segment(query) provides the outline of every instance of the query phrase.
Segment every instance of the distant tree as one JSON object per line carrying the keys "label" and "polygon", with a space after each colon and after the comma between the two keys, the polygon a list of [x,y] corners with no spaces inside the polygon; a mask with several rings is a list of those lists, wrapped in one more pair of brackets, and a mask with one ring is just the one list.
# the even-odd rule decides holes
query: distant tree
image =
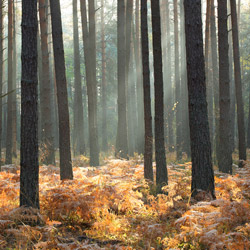
{"label": "distant tree", "polygon": [[20,163],[21,167],[20,178],[20,206],[28,206],[36,208],[39,208],[39,173],[38,150],[38,98],[37,87],[38,83],[37,76],[37,32],[38,28],[37,15],[37,1],[31,0],[23,0],[22,3],[22,55],[21,53],[22,61],[21,97],[21,156]]}
{"label": "distant tree", "polygon": [[149,52],[148,29],[148,23],[147,0],[141,0],[141,33],[142,55],[143,77],[144,102],[144,119],[145,129],[144,164],[144,177],[145,179],[153,181],[153,174],[152,159],[153,143],[152,126],[151,103],[150,79],[149,56]]}
{"label": "distant tree", "polygon": [[87,15],[86,0],[81,0],[80,3],[81,9],[82,27],[82,31],[84,47],[84,54],[86,77],[87,86],[88,104],[88,113],[89,121],[88,119],[89,131],[90,157],[90,166],[99,166],[99,146],[98,142],[97,119],[97,94],[96,71],[96,44],[95,21],[95,6],[94,1],[89,1],[89,25],[88,27]]}
{"label": "distant tree", "polygon": [[57,90],[58,114],[59,120],[59,140],[60,162],[60,176],[61,180],[66,179],[73,179],[73,174],[71,158],[70,139],[69,113],[68,104],[67,87],[65,65],[64,50],[62,32],[61,12],[60,8],[60,4],[59,0],[50,0],[51,17],[52,25],[52,32],[54,53],[55,67],[56,82]]}
{"label": "distant tree", "polygon": [[[13,90],[13,0],[8,0],[8,93],[12,92]],[[8,109],[7,118],[7,124],[6,145],[6,158],[5,163],[8,164],[12,164],[12,157],[13,137],[13,117],[12,113],[13,105],[13,93],[12,93],[7,96],[8,99],[7,104],[7,111]]]}
{"label": "distant tree", "polygon": [[[4,17],[4,8],[3,1],[0,1],[0,95],[2,95],[3,87],[3,86],[4,66],[3,68],[4,64],[3,54],[4,49],[3,44],[4,38],[3,40],[4,28],[4,21],[3,23]],[[0,98],[0,156],[2,152],[2,98]],[[0,172],[1,170],[1,166],[2,162],[0,159]]]}
{"label": "distant tree", "polygon": [[102,89],[101,93],[102,111],[102,149],[105,153],[108,149],[107,134],[107,90],[106,71],[106,48],[105,31],[105,27],[104,8],[104,0],[101,0],[101,25],[101,33],[102,53]]}
{"label": "distant tree", "polygon": [[188,88],[189,100],[189,121],[190,129],[191,147],[192,169],[192,182],[191,191],[192,197],[198,198],[198,194],[203,191],[213,198],[215,198],[214,181],[214,176],[212,164],[211,149],[210,137],[209,132],[208,115],[206,97],[205,68],[203,49],[202,22],[201,13],[201,0],[184,0],[185,22],[186,45],[187,63]]}
{"label": "distant tree", "polygon": [[163,82],[162,61],[162,57],[161,34],[161,26],[160,11],[160,7],[159,0],[151,0],[152,25],[153,43],[154,70],[154,74],[155,104],[155,148],[156,170],[156,176],[157,192],[161,192],[161,187],[168,184],[168,177],[166,163],[165,147],[164,132],[164,99]]}
{"label": "distant tree", "polygon": [[55,164],[54,139],[53,133],[52,116],[52,108],[53,110],[51,95],[52,95],[51,91],[50,70],[49,50],[48,45],[48,27],[47,10],[48,6],[45,0],[39,0],[39,13],[40,23],[41,43],[41,47],[42,65],[41,70],[42,70],[41,74],[40,98],[41,120],[41,146],[43,154],[42,158],[42,162],[47,165],[50,164]]}
{"label": "distant tree", "polygon": [[82,154],[86,152],[85,148],[84,133],[84,122],[83,109],[82,90],[81,81],[80,60],[79,38],[78,25],[78,21],[77,0],[73,0],[73,22],[74,44],[74,77],[75,75],[74,84],[75,88],[74,101],[74,136],[73,134],[74,142],[74,147],[76,147],[76,152]]}
{"label": "distant tree", "polygon": [[118,18],[117,36],[118,44],[117,43],[118,51],[118,125],[117,129],[116,150],[116,155],[117,155],[123,158],[128,158],[128,142],[127,119],[127,99],[126,94],[127,96],[126,77],[126,46],[125,33],[126,29],[125,6],[125,0],[118,0],[118,10],[117,8]]}
{"label": "distant tree", "polygon": [[233,49],[234,65],[235,87],[236,94],[237,112],[238,129],[239,143],[239,159],[242,160],[246,160],[246,152],[245,131],[245,125],[244,112],[244,108],[242,94],[241,72],[240,61],[239,43],[238,24],[236,8],[236,1],[234,0],[230,0],[231,8],[232,31],[233,39]]}
{"label": "distant tree", "polygon": [[182,121],[181,112],[181,91],[180,78],[180,74],[179,47],[179,32],[178,11],[178,1],[174,0],[174,29],[175,57],[175,93],[176,113],[176,156],[179,161],[182,157],[182,144],[181,125]]}
{"label": "distant tree", "polygon": [[219,56],[219,104],[220,108],[219,131],[219,149],[218,162],[219,170],[226,173],[232,173],[232,154],[230,145],[231,139],[230,102],[230,90],[229,71],[228,40],[228,36],[227,17],[228,19],[227,10],[227,0],[220,0],[218,3],[218,34]]}

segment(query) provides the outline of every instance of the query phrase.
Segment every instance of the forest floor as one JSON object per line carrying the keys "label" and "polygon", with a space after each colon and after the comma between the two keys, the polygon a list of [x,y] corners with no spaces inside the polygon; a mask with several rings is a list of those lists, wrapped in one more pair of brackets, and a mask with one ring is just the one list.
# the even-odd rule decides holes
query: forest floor
{"label": "forest floor", "polygon": [[191,169],[191,163],[177,164],[168,165],[169,184],[165,189],[168,195],[161,194],[156,196],[143,180],[143,164],[137,159],[127,161],[108,159],[102,167],[92,168],[87,165],[85,157],[80,157],[74,160],[74,180],[60,181],[58,167],[50,166],[40,166],[40,215],[33,209],[18,208],[19,198],[19,177],[20,171],[18,166],[3,166],[0,176],[0,249],[85,249],[183,249],[230,249],[245,250],[250,249],[250,162],[243,168],[234,167],[234,172],[232,176],[215,172],[216,192],[217,200],[197,202],[190,197]]}

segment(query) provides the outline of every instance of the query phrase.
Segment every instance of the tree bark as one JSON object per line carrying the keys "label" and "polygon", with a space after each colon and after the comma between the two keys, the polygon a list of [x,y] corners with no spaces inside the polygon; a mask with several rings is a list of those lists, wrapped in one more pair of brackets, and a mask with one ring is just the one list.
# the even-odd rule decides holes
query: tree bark
{"label": "tree bark", "polygon": [[128,158],[128,142],[127,121],[127,101],[126,97],[127,93],[126,80],[126,47],[125,32],[126,28],[125,7],[125,0],[118,0],[118,25],[117,29],[118,35],[117,33],[118,47],[118,125],[117,132],[116,151],[116,155],[124,158]]}
{"label": "tree bark", "polygon": [[50,70],[49,50],[48,45],[48,27],[47,10],[48,6],[45,0],[39,0],[39,10],[40,24],[41,40],[42,72],[42,76],[40,84],[41,84],[40,92],[41,126],[41,138],[42,158],[42,162],[47,165],[51,164],[55,164],[54,139],[53,135],[52,114],[52,103],[51,95],[52,95],[51,91]]}
{"label": "tree bark", "polygon": [[13,99],[13,93],[11,93],[13,90],[13,0],[8,0],[8,93],[7,110],[7,125],[6,146],[6,159],[5,163],[8,164],[12,164],[12,157],[13,137],[12,133],[13,129],[13,117],[12,113],[13,105],[12,101]]}
{"label": "tree bark", "polygon": [[206,97],[205,68],[203,49],[202,24],[201,13],[201,0],[184,0],[185,22],[186,45],[187,63],[188,86],[189,102],[189,121],[190,129],[191,147],[192,169],[192,181],[191,192],[192,196],[198,199],[198,195],[201,191],[207,193],[211,198],[215,198],[214,181],[214,175],[212,166],[211,147],[209,132],[208,115]]}
{"label": "tree bark", "polygon": [[21,167],[20,178],[20,206],[28,206],[36,208],[39,208],[39,173],[38,150],[38,138],[37,134],[38,130],[38,98],[37,87],[38,83],[37,76],[37,31],[38,27],[37,16],[37,1],[33,0],[22,0],[22,56],[22,69],[21,92],[21,158],[20,163]]}
{"label": "tree bark", "polygon": [[174,0],[174,33],[175,53],[175,93],[176,113],[176,156],[179,161],[182,157],[182,139],[181,128],[182,124],[181,109],[181,94],[180,75],[180,71],[179,52],[179,31],[178,26],[179,28],[178,15],[178,4],[177,0]]}
{"label": "tree bark", "polygon": [[220,0],[218,3],[218,38],[219,44],[219,104],[220,108],[219,131],[219,153],[218,162],[219,170],[226,173],[232,173],[232,157],[230,144],[231,140],[231,132],[230,109],[230,93],[229,70],[229,61],[228,50],[229,46],[228,43],[227,10],[227,0]]}
{"label": "tree bark", "polygon": [[73,174],[71,158],[70,141],[69,111],[68,104],[66,75],[65,66],[64,50],[62,32],[61,12],[60,8],[60,4],[59,0],[50,0],[51,17],[52,27],[53,47],[54,51],[55,69],[56,78],[57,94],[58,109],[59,127],[59,140],[60,162],[60,176],[61,180],[68,179],[73,179]]}
{"label": "tree bark", "polygon": [[79,38],[78,25],[78,17],[77,4],[77,0],[73,0],[73,22],[74,44],[74,77],[75,75],[74,84],[75,86],[74,103],[74,146],[76,147],[76,151],[82,155],[86,152],[85,146],[84,135],[84,124],[83,109],[82,90],[81,81],[80,60]]}
{"label": "tree bark", "polygon": [[155,147],[156,169],[156,176],[157,192],[161,192],[161,189],[163,186],[168,184],[168,177],[166,163],[165,147],[164,138],[164,98],[163,83],[162,60],[162,55],[161,34],[161,30],[160,7],[159,0],[151,0],[152,25],[153,41],[153,46],[154,68],[154,77],[155,99],[155,115]]}
{"label": "tree bark", "polygon": [[84,49],[85,67],[86,73],[87,91],[88,99],[89,133],[90,155],[90,166],[99,166],[99,148],[98,142],[97,119],[97,102],[96,69],[96,59],[95,40],[96,42],[95,35],[95,11],[94,2],[92,1],[89,2],[89,22],[90,24],[88,28],[87,17],[86,0],[81,0],[80,4],[81,4],[82,29],[83,40],[84,44]]}
{"label": "tree bark", "polygon": [[239,159],[242,160],[246,160],[246,151],[245,132],[245,128],[244,111],[244,107],[242,93],[241,72],[240,61],[239,40],[238,25],[236,7],[236,1],[234,0],[230,0],[231,8],[232,31],[233,37],[233,49],[234,65],[235,87],[236,94],[237,112],[238,133],[239,139]]}
{"label": "tree bark", "polygon": [[147,0],[141,0],[141,37],[142,55],[143,77],[144,102],[144,115],[145,133],[144,140],[145,138],[144,149],[144,179],[153,181],[153,171],[152,162],[153,144],[152,125],[151,104],[150,81],[149,55],[148,29]]}

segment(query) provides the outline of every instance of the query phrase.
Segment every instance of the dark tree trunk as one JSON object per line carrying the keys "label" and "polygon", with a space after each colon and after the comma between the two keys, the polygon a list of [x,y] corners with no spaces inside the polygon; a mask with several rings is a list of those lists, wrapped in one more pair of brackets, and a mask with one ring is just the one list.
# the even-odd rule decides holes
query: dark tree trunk
{"label": "dark tree trunk", "polygon": [[55,164],[54,139],[53,135],[52,114],[52,103],[51,95],[52,95],[51,91],[50,70],[49,50],[48,45],[48,27],[47,10],[48,6],[45,0],[39,0],[39,11],[40,23],[41,41],[42,67],[42,75],[40,85],[41,85],[40,90],[40,99],[41,121],[41,138],[42,158],[42,162],[47,165],[50,164]]}
{"label": "dark tree trunk", "polygon": [[186,45],[187,63],[188,86],[189,102],[189,119],[190,131],[191,147],[192,169],[192,182],[191,191],[192,197],[198,198],[198,194],[201,192],[206,192],[213,198],[215,198],[214,182],[214,175],[212,166],[211,147],[209,132],[208,115],[206,97],[205,69],[203,49],[202,24],[201,13],[201,0],[184,0],[185,22]]}
{"label": "dark tree trunk", "polygon": [[87,15],[86,4],[86,0],[81,0],[80,4],[81,4],[82,29],[83,40],[84,44],[84,52],[85,64],[87,87],[88,102],[89,130],[90,157],[90,166],[99,166],[99,147],[98,142],[97,121],[97,97],[96,74],[96,53],[95,46],[96,48],[95,41],[95,12],[94,1],[89,1],[89,22],[90,24],[88,28]]}
{"label": "dark tree trunk", "polygon": [[246,152],[245,131],[244,111],[244,107],[242,93],[241,72],[240,62],[239,41],[238,24],[237,20],[236,5],[236,1],[234,0],[230,0],[231,8],[232,31],[233,37],[233,50],[234,64],[235,86],[236,93],[237,113],[238,130],[239,142],[239,159],[242,160],[246,160]]}
{"label": "dark tree trunk", "polygon": [[118,125],[117,132],[116,151],[116,155],[117,155],[123,158],[128,158],[128,144],[127,121],[127,99],[126,101],[127,90],[125,81],[126,77],[126,49],[125,32],[126,28],[125,7],[125,0],[118,0],[118,25],[117,29],[118,35],[117,40],[118,38]]}
{"label": "dark tree trunk", "polygon": [[28,206],[36,208],[39,208],[39,173],[38,150],[38,138],[37,134],[38,130],[38,99],[37,86],[38,82],[37,77],[37,31],[38,27],[37,16],[37,1],[33,0],[22,0],[22,52],[21,56],[22,58],[22,69],[21,92],[21,158],[20,163],[21,167],[20,180],[20,206]]}
{"label": "dark tree trunk", "polygon": [[161,187],[168,184],[168,177],[166,164],[166,160],[164,138],[164,98],[163,83],[162,60],[162,55],[161,36],[160,7],[159,0],[151,0],[152,22],[153,44],[154,69],[154,77],[155,99],[155,115],[155,147],[156,169],[156,176],[157,192],[161,192]]}
{"label": "dark tree trunk", "polygon": [[210,22],[211,32],[211,46],[212,58],[213,86],[214,106],[215,126],[215,133],[214,137],[215,139],[213,143],[214,143],[214,147],[213,147],[216,154],[216,158],[218,161],[219,153],[219,82],[218,61],[218,54],[217,49],[218,51],[217,40],[216,28],[215,15],[215,11],[214,0],[211,0],[211,18]]}
{"label": "dark tree trunk", "polygon": [[219,132],[219,153],[218,162],[219,170],[226,173],[232,173],[232,157],[230,144],[231,140],[231,133],[230,110],[230,92],[229,69],[229,63],[228,50],[229,46],[228,43],[227,10],[227,0],[220,0],[218,3],[218,24],[219,58],[219,101],[220,109]]}
{"label": "dark tree trunk", "polygon": [[178,5],[177,0],[174,0],[174,32],[175,52],[175,93],[176,113],[176,156],[179,161],[182,157],[182,139],[181,128],[182,124],[181,109],[181,101],[182,103],[181,96],[180,75],[180,71],[179,52],[179,32],[178,25],[179,27],[178,16]]}
{"label": "dark tree trunk", "polygon": [[106,71],[106,49],[105,30],[104,10],[104,0],[101,1],[102,6],[101,15],[101,29],[102,57],[102,90],[101,94],[102,112],[102,149],[105,153],[108,149],[107,134],[107,90]]}
{"label": "dark tree trunk", "polygon": [[[13,89],[13,37],[13,0],[8,0],[8,93],[9,93],[14,90]],[[12,104],[13,97],[13,93],[12,93],[8,95],[7,108],[8,111],[7,116],[7,124],[6,145],[6,159],[5,163],[8,164],[12,164],[12,157],[13,137],[12,133],[13,129],[13,117],[12,112],[13,106],[12,108],[13,102]]]}
{"label": "dark tree trunk", "polygon": [[[4,74],[4,66],[3,51],[4,49],[3,44],[4,38],[3,40],[4,29],[4,25],[3,21],[4,15],[4,8],[3,1],[1,1],[0,4],[0,95],[2,95]],[[1,158],[2,148],[2,98],[0,98],[0,156]],[[1,172],[1,168],[2,162],[0,159],[0,170]]]}
{"label": "dark tree trunk", "polygon": [[149,55],[148,29],[147,0],[141,0],[141,33],[142,55],[143,77],[144,102],[144,119],[145,129],[144,164],[144,178],[153,181],[153,175],[152,158],[153,144],[152,125],[151,104],[150,81]]}
{"label": "dark tree trunk", "polygon": [[78,25],[78,17],[77,4],[77,0],[73,0],[73,21],[74,43],[74,77],[75,75],[74,83],[75,87],[74,104],[74,136],[74,145],[76,148],[77,153],[79,153],[83,155],[86,151],[85,149],[84,132],[84,124],[83,109],[82,90],[81,81],[80,60],[79,38]]}
{"label": "dark tree trunk", "polygon": [[68,104],[66,75],[65,66],[64,50],[62,32],[61,12],[60,8],[60,4],[59,0],[50,0],[51,17],[52,27],[53,47],[54,51],[55,69],[56,78],[57,94],[58,107],[59,129],[59,140],[60,162],[60,176],[61,180],[66,179],[73,179],[73,174],[71,158],[70,141],[69,111]]}

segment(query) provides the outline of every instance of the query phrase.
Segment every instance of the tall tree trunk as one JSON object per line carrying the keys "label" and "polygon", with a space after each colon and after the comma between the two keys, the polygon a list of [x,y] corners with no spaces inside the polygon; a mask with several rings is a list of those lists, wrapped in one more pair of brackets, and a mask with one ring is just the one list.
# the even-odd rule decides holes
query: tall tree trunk
{"label": "tall tree trunk", "polygon": [[13,121],[12,108],[13,93],[9,93],[13,91],[13,0],[8,0],[8,90],[9,96],[8,94],[7,108],[8,112],[7,117],[7,125],[6,146],[6,159],[5,163],[8,164],[12,164],[12,155],[13,139],[12,141]]}
{"label": "tall tree trunk", "polygon": [[168,89],[167,98],[168,102],[167,106],[168,122],[168,138],[169,150],[171,153],[174,149],[174,137],[173,124],[174,114],[173,110],[174,102],[174,90],[172,80],[172,62],[171,64],[172,58],[171,44],[170,33],[170,19],[169,8],[170,2],[171,1],[167,0],[166,5],[166,30],[167,48],[166,52],[168,59],[166,60],[167,68],[167,75]]}
{"label": "tall tree trunk", "polygon": [[84,44],[84,52],[85,64],[87,87],[88,102],[89,130],[90,157],[90,166],[99,166],[99,147],[98,142],[97,121],[97,97],[96,74],[96,51],[95,46],[96,48],[95,41],[96,43],[95,34],[95,10],[94,1],[89,1],[89,28],[88,26],[87,17],[86,0],[81,0],[80,4],[81,4],[82,29],[83,40]]}
{"label": "tall tree trunk", "polygon": [[188,88],[189,100],[189,120],[191,144],[192,170],[192,182],[191,191],[192,197],[198,198],[199,192],[202,191],[206,192],[210,197],[215,198],[214,181],[214,175],[212,166],[211,145],[209,135],[209,130],[208,115],[206,97],[205,69],[203,49],[202,24],[201,13],[201,0],[184,0],[185,20],[186,47],[187,61]]}
{"label": "tall tree trunk", "polygon": [[37,86],[38,82],[37,77],[37,30],[38,26],[37,17],[37,1],[31,0],[23,0],[22,3],[22,64],[21,97],[21,158],[20,163],[21,167],[20,178],[20,206],[27,206],[39,208],[39,173],[38,150],[38,99]]}
{"label": "tall tree trunk", "polygon": [[181,125],[182,133],[182,151],[186,153],[188,157],[191,157],[190,141],[189,124],[188,103],[188,99],[187,78],[186,63],[185,36],[185,32],[184,11],[184,0],[180,0],[180,41],[181,48],[180,46],[181,52],[180,50],[181,58],[181,97],[182,103],[181,101],[182,122],[182,127]]}
{"label": "tall tree trunk", "polygon": [[242,160],[246,160],[246,153],[245,132],[245,126],[244,113],[244,109],[242,93],[241,72],[240,62],[239,41],[238,26],[236,8],[236,1],[234,0],[230,0],[231,8],[232,31],[233,37],[233,48],[234,64],[235,86],[236,93],[237,113],[238,130],[239,142],[239,159]]}
{"label": "tall tree trunk", "polygon": [[102,149],[105,153],[108,149],[107,134],[107,90],[106,71],[106,49],[105,30],[104,10],[104,0],[101,0],[101,25],[101,29],[102,57],[102,90],[101,94],[102,112]]}
{"label": "tall tree trunk", "polygon": [[218,161],[219,155],[219,85],[218,56],[218,51],[217,53],[218,47],[216,30],[215,11],[214,0],[211,0],[211,18],[210,22],[211,32],[211,46],[212,58],[213,86],[214,105],[215,125],[215,133],[214,138],[215,138],[214,142],[214,146],[216,158]]}
{"label": "tall tree trunk", "polygon": [[69,111],[68,105],[67,92],[66,72],[65,67],[64,48],[63,44],[62,29],[61,15],[60,4],[59,0],[50,0],[51,17],[52,27],[52,32],[54,53],[55,67],[56,78],[57,94],[58,107],[59,129],[59,140],[60,162],[60,176],[61,180],[66,179],[73,179],[73,174],[71,158],[70,141]]}
{"label": "tall tree trunk", "polygon": [[141,35],[142,55],[143,77],[144,102],[144,119],[145,129],[144,164],[144,177],[145,179],[153,181],[153,175],[152,158],[153,144],[152,125],[151,104],[150,81],[149,55],[148,29],[148,23],[147,4],[147,0],[141,0]]}
{"label": "tall tree trunk", "polygon": [[73,0],[73,18],[74,46],[74,70],[75,80],[74,78],[75,84],[74,106],[74,140],[76,145],[75,145],[77,150],[80,154],[84,154],[86,152],[85,148],[84,133],[84,124],[83,109],[82,90],[81,81],[80,60],[79,38],[78,25],[78,19],[77,4],[77,0]]}
{"label": "tall tree trunk", "polygon": [[141,52],[140,31],[140,24],[139,26],[140,20],[140,9],[139,0],[136,0],[135,17],[135,44],[136,66],[136,72],[137,80],[136,78],[137,102],[137,111],[138,115],[137,126],[137,140],[136,138],[137,144],[137,150],[139,154],[143,154],[144,150],[144,132],[145,130],[144,125],[143,98],[143,88],[142,77]]}
{"label": "tall tree trunk", "polygon": [[48,6],[45,0],[39,0],[39,13],[40,21],[41,43],[42,65],[42,76],[40,84],[41,86],[40,90],[41,126],[41,144],[43,154],[42,157],[42,162],[47,165],[50,164],[55,164],[54,139],[53,135],[52,112],[52,101],[51,96],[52,96],[50,76],[50,62],[49,58],[48,37],[48,27],[47,10]]}
{"label": "tall tree trunk", "polygon": [[[4,57],[3,59],[4,52],[3,54],[4,49],[3,44],[4,38],[3,40],[4,28],[4,21],[3,23],[4,17],[4,8],[3,1],[1,1],[0,4],[0,95],[2,95],[4,75]],[[2,107],[2,98],[0,98],[0,170],[1,172],[2,159],[1,161],[2,151]]]}
{"label": "tall tree trunk", "polygon": [[118,124],[117,133],[116,150],[116,154],[124,158],[128,158],[128,144],[127,121],[127,102],[126,97],[127,93],[126,82],[126,49],[125,32],[126,28],[125,7],[125,0],[118,0],[118,25],[117,29],[118,31],[118,35],[117,40],[118,38]]}
{"label": "tall tree trunk", "polygon": [[156,169],[156,176],[157,192],[161,192],[161,187],[168,184],[168,177],[166,163],[165,147],[164,138],[164,98],[163,83],[162,60],[162,55],[161,36],[160,7],[159,0],[151,0],[152,23],[153,43],[154,70],[154,77],[155,99],[155,115],[155,147]]}
{"label": "tall tree trunk", "polygon": [[220,109],[219,132],[219,152],[218,162],[219,170],[226,173],[232,173],[232,157],[230,144],[231,140],[231,134],[230,111],[230,93],[229,70],[228,43],[227,10],[227,0],[220,0],[218,3],[218,21],[219,55],[219,101]]}
{"label": "tall tree trunk", "polygon": [[16,73],[17,65],[17,53],[16,34],[16,12],[15,1],[13,1],[13,90],[14,90],[12,98],[12,116],[13,116],[12,120],[13,124],[12,137],[12,144],[13,142],[12,149],[12,153],[15,158],[17,157],[17,97],[17,91],[16,93],[17,85],[17,71]]}
{"label": "tall tree trunk", "polygon": [[182,157],[182,140],[181,127],[182,123],[181,110],[181,96],[180,75],[180,71],[179,52],[179,31],[178,26],[179,28],[178,15],[178,4],[177,0],[174,0],[174,31],[175,51],[175,89],[176,117],[176,156],[179,161]]}

